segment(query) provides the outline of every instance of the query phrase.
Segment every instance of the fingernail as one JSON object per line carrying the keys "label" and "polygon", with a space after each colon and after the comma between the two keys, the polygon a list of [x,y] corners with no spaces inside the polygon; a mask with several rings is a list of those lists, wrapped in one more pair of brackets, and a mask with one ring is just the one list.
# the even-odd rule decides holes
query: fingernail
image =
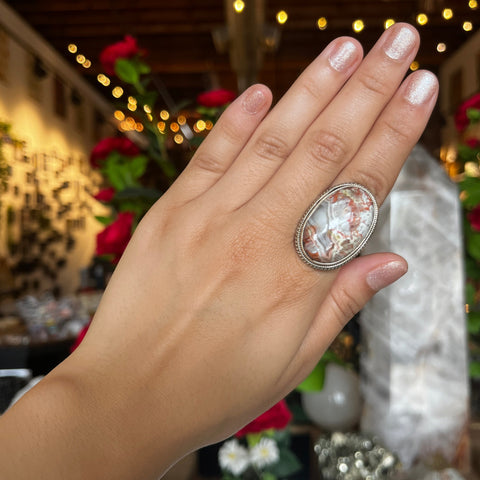
{"label": "fingernail", "polygon": [[367,275],[366,280],[371,289],[375,291],[378,291],[388,286],[403,276],[407,272],[408,268],[405,262],[399,261],[393,261],[383,265],[371,271]]}
{"label": "fingernail", "polygon": [[263,91],[255,88],[254,88],[247,91],[242,103],[244,109],[247,113],[252,114],[256,114],[262,107],[265,103],[266,99],[265,95]]}
{"label": "fingernail", "polygon": [[415,34],[407,27],[402,27],[394,36],[390,36],[385,46],[384,45],[384,50],[387,56],[394,60],[400,60],[406,57],[410,52],[413,48],[416,38]]}
{"label": "fingernail", "polygon": [[437,87],[437,80],[434,74],[428,71],[424,71],[422,72],[418,72],[411,80],[406,93],[406,100],[413,105],[419,105],[429,100],[434,93]]}
{"label": "fingernail", "polygon": [[339,72],[344,70],[353,63],[354,59],[355,60],[357,48],[353,42],[347,40],[335,48],[328,60],[332,68]]}

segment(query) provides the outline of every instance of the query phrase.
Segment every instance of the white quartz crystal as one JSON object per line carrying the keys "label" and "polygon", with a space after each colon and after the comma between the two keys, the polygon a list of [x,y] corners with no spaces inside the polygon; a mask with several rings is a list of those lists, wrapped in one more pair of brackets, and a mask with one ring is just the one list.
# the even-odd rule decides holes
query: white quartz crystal
{"label": "white quartz crystal", "polygon": [[431,460],[439,455],[449,462],[453,462],[468,420],[468,382],[466,332],[464,308],[464,285],[461,213],[456,185],[450,181],[436,161],[422,147],[416,147],[409,158],[392,192],[380,212],[377,228],[366,248],[366,252],[393,251],[405,257],[409,264],[409,272],[398,282],[377,294],[361,312],[363,351],[361,362],[361,381],[365,404],[361,430],[379,435],[389,449],[398,454],[404,466],[408,468],[417,460]]}

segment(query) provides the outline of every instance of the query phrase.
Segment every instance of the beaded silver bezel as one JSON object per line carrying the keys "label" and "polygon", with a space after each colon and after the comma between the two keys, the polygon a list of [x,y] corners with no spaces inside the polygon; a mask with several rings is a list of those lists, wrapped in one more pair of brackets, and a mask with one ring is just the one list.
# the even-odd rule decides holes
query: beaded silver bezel
{"label": "beaded silver bezel", "polygon": [[[371,192],[364,186],[356,183],[344,183],[333,187],[324,192],[319,198],[312,203],[303,216],[298,224],[295,235],[295,248],[301,260],[313,268],[319,270],[331,270],[339,268],[347,263],[357,256],[364,247],[368,241],[375,228],[378,217],[378,206],[375,198]],[[340,260],[333,262],[322,262],[312,259],[305,250],[303,244],[304,233],[306,224],[317,207],[328,197],[337,191],[349,188],[359,188],[367,194],[372,199],[373,217],[372,222],[364,238],[352,252]]]}

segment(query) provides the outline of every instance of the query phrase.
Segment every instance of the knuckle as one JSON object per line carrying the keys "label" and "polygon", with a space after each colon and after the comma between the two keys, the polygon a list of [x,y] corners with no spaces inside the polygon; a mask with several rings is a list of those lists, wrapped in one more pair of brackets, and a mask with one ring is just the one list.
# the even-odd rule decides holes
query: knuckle
{"label": "knuckle", "polygon": [[301,87],[308,97],[312,97],[316,100],[322,97],[322,88],[316,79],[309,76],[302,81]]}
{"label": "knuckle", "polygon": [[316,164],[337,165],[341,164],[348,155],[349,153],[349,147],[343,138],[338,134],[327,131],[318,131],[311,134],[309,139],[307,141],[306,150],[308,157],[312,159]]}
{"label": "knuckle", "polygon": [[269,133],[264,133],[255,140],[253,147],[254,153],[260,158],[272,161],[281,160],[283,162],[290,152],[290,148],[284,139],[277,135],[273,135]]}
{"label": "knuckle", "polygon": [[410,133],[412,129],[400,119],[395,119],[395,122],[385,118],[382,122],[382,126],[385,133],[385,138],[390,139],[392,144],[407,144],[411,142],[411,137]]}
{"label": "knuckle", "polygon": [[213,174],[218,175],[223,173],[225,169],[224,164],[220,159],[212,155],[208,154],[204,152],[198,152],[196,156],[194,157],[193,161],[195,166],[199,169]]}
{"label": "knuckle", "polygon": [[366,186],[372,193],[377,200],[377,201],[385,196],[385,192],[387,189],[390,183],[380,169],[370,169],[359,172],[355,175],[355,181],[362,185]]}
{"label": "knuckle", "polygon": [[336,314],[335,317],[338,323],[339,328],[343,329],[346,324],[359,312],[362,307],[355,297],[346,289],[339,290],[332,290],[331,295],[332,300]]}
{"label": "knuckle", "polygon": [[378,95],[385,96],[387,91],[386,81],[382,80],[380,76],[375,75],[372,73],[364,72],[359,75],[359,81],[362,86],[369,92]]}

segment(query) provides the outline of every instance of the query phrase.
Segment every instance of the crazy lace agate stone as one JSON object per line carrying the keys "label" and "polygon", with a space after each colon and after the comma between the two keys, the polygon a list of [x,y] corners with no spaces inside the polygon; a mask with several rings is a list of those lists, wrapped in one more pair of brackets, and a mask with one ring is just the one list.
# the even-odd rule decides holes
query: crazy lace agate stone
{"label": "crazy lace agate stone", "polygon": [[316,201],[305,214],[297,230],[297,250],[301,257],[314,268],[327,269],[337,268],[353,258],[358,254],[367,241],[374,229],[378,214],[378,208],[372,194],[359,184],[343,184],[329,190]]}

